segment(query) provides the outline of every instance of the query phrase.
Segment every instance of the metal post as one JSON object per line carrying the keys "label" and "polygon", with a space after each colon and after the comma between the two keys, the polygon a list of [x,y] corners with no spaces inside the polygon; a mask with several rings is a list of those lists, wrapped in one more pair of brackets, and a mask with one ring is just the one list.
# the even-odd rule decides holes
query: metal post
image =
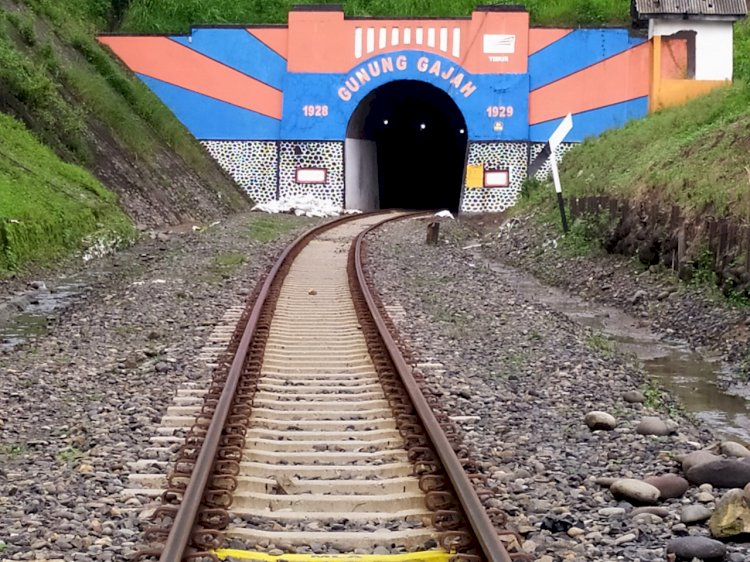
{"label": "metal post", "polygon": [[427,226],[426,244],[431,245],[437,245],[439,238],[439,228],[440,224],[437,222],[430,222]]}

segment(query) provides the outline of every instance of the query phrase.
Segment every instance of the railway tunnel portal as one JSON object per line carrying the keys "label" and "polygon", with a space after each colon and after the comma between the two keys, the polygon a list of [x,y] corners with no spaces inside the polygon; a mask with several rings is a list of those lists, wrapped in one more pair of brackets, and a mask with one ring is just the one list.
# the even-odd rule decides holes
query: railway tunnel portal
{"label": "railway tunnel portal", "polygon": [[467,126],[460,109],[447,93],[428,83],[414,80],[398,80],[379,87],[371,92],[358,104],[348,123],[344,151],[345,181],[345,200],[348,207],[366,210],[386,208],[459,210],[467,147]]}

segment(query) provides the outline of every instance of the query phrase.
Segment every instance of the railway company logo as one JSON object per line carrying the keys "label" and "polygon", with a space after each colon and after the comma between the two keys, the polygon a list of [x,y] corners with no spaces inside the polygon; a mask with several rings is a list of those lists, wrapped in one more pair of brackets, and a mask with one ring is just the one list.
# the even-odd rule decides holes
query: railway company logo
{"label": "railway company logo", "polygon": [[506,34],[485,34],[483,40],[483,49],[485,54],[515,54],[516,35]]}
{"label": "railway company logo", "polygon": [[515,54],[516,48],[516,35],[512,34],[485,34],[483,37],[483,53],[489,55],[490,62],[508,62],[509,58],[507,55]]}

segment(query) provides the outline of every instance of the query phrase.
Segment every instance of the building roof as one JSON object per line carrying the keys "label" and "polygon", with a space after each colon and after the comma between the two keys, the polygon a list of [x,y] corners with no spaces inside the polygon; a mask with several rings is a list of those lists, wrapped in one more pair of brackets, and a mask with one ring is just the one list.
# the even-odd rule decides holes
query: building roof
{"label": "building roof", "polygon": [[746,0],[632,0],[637,16],[641,19],[659,17],[688,17],[698,19],[738,19],[746,16],[748,9]]}

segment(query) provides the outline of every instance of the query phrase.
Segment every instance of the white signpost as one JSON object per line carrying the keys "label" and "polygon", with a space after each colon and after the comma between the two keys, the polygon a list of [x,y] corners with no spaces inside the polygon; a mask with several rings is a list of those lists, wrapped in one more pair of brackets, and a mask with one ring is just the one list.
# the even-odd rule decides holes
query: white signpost
{"label": "white signpost", "polygon": [[564,232],[568,233],[568,226],[565,213],[564,202],[562,195],[562,191],[557,162],[557,149],[571,130],[573,126],[572,115],[569,113],[563,120],[557,128],[549,138],[550,154],[551,164],[554,183]]}

